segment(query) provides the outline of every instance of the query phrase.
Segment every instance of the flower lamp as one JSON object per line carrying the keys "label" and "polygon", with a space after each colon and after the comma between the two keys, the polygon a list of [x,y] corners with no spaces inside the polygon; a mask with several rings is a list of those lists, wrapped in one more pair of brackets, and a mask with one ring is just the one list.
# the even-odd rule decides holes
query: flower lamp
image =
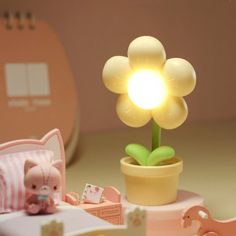
{"label": "flower lamp", "polygon": [[143,36],[137,38],[131,42],[128,48],[128,57],[120,56],[111,57],[105,64],[103,71],[103,82],[108,89],[113,92],[119,94],[116,109],[118,115],[122,122],[131,127],[141,127],[145,125],[153,118],[152,137],[152,149],[150,150],[139,144],[128,144],[125,149],[128,157],[121,159],[121,169],[125,176],[127,195],[127,200],[135,204],[148,205],[160,205],[169,203],[175,201],[177,192],[179,175],[182,171],[182,160],[175,155],[175,150],[169,146],[161,146],[161,128],[168,129],[174,129],[181,125],[186,119],[188,112],[187,105],[183,97],[191,93],[195,87],[196,81],[196,75],[193,66],[186,60],[179,58],[166,59],[165,49],[160,41],[153,37],[147,36]]}

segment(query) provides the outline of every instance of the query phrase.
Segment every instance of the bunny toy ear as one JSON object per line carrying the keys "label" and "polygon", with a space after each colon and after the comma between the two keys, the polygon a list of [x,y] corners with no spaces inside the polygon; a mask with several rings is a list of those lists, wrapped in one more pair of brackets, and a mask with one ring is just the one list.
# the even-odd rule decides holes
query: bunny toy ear
{"label": "bunny toy ear", "polygon": [[201,218],[204,219],[208,219],[209,218],[207,213],[201,210],[198,212],[198,213]]}
{"label": "bunny toy ear", "polygon": [[24,166],[24,174],[26,174],[29,170],[30,169],[38,165],[38,163],[32,160],[26,160]]}
{"label": "bunny toy ear", "polygon": [[54,167],[57,169],[58,169],[59,172],[62,173],[63,167],[63,162],[61,160],[57,160],[53,162],[52,165]]}

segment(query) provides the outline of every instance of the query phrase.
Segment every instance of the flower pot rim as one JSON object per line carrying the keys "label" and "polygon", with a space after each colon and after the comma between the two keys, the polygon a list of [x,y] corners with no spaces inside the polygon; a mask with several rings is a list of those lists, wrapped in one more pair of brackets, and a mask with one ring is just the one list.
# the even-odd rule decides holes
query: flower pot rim
{"label": "flower pot rim", "polygon": [[157,166],[142,166],[134,164],[135,162],[133,158],[128,156],[129,157],[125,157],[120,160],[121,167],[121,171],[126,175],[136,176],[143,177],[163,177],[168,176],[177,175],[181,173],[183,169],[183,161],[182,159],[178,157],[173,157],[176,162],[165,165]]}

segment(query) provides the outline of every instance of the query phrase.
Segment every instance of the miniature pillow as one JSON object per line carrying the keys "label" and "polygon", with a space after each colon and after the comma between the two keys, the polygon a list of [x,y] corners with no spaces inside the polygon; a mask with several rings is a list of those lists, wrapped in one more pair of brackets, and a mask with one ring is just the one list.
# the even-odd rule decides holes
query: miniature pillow
{"label": "miniature pillow", "polygon": [[53,158],[53,152],[48,150],[33,150],[31,151],[12,153],[0,155],[0,213],[8,212],[11,211],[20,210],[24,208],[25,200],[26,196],[24,184],[24,164],[26,159],[37,161],[39,163],[46,161],[52,162]]}

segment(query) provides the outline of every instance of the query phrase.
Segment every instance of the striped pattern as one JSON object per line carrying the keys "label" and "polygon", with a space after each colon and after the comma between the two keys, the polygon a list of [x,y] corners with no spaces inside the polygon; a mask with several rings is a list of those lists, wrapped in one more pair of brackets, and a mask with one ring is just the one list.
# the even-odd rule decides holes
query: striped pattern
{"label": "striped pattern", "polygon": [[24,185],[24,164],[26,159],[30,159],[38,162],[49,161],[51,162],[53,159],[53,152],[48,150],[36,150],[32,151],[22,152],[0,155],[0,213],[4,213],[4,212],[20,210],[24,208],[24,205],[26,196]]}

